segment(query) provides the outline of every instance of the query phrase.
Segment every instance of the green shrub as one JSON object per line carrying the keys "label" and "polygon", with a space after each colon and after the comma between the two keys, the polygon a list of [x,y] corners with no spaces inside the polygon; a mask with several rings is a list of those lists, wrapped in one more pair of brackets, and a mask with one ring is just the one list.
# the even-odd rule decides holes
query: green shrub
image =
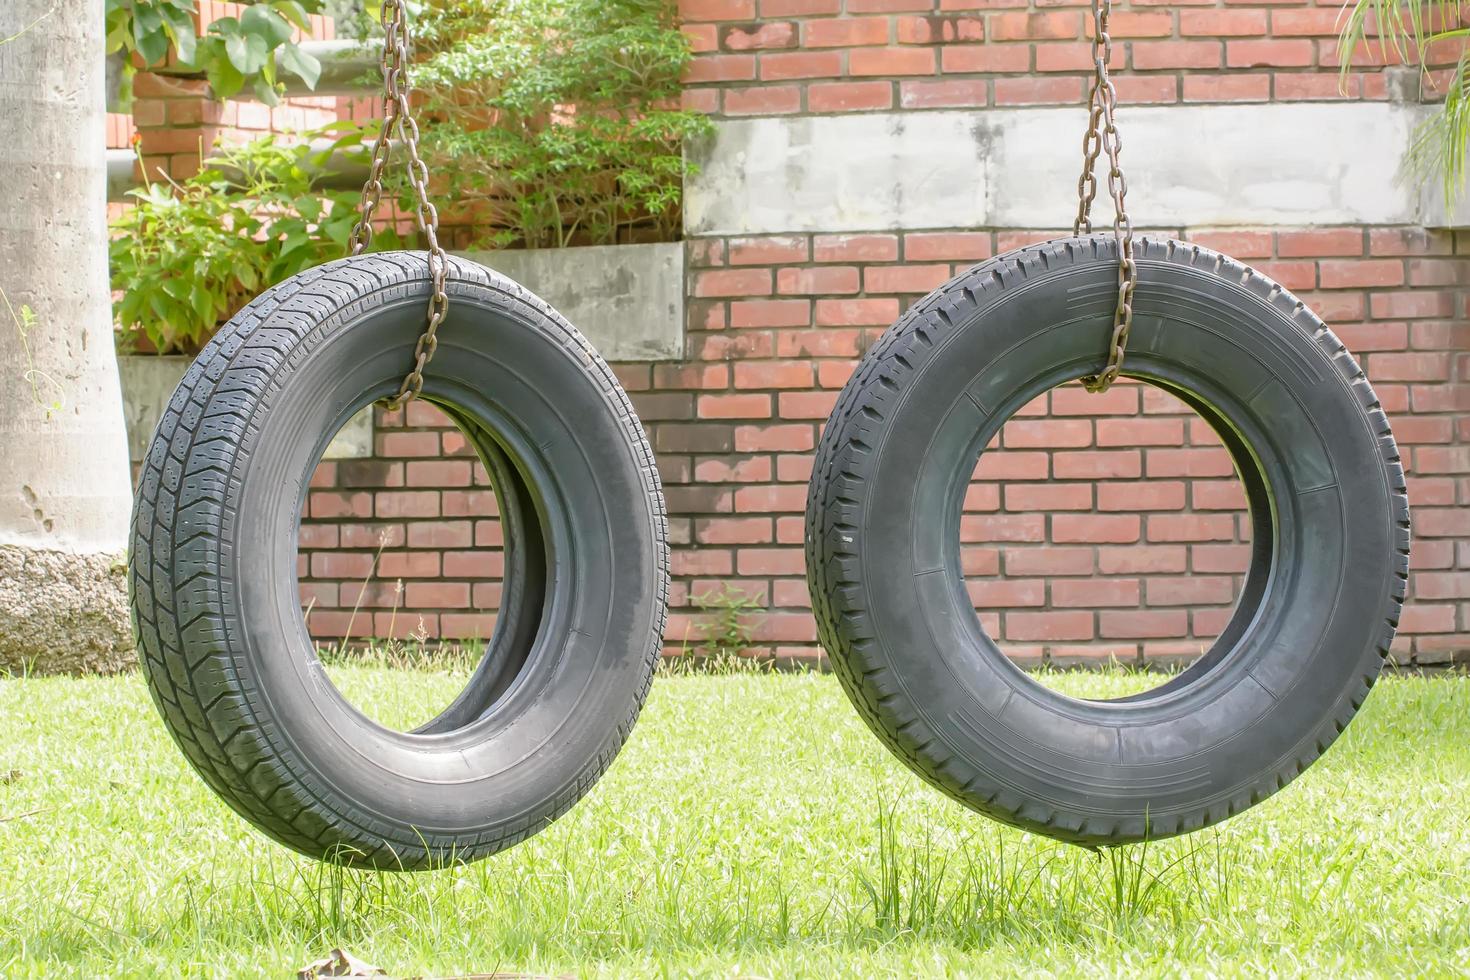
{"label": "green shrub", "polygon": [[440,195],[476,223],[478,245],[538,247],[614,243],[638,238],[677,238],[685,140],[709,126],[703,115],[679,110],[680,76],[691,55],[668,0],[429,0],[414,23],[419,62],[413,66],[413,85],[424,97],[423,150]]}
{"label": "green shrub", "polygon": [[[441,210],[454,210],[475,223],[474,245],[542,247],[676,238],[683,176],[682,141],[709,126],[703,115],[678,110],[679,78],[690,55],[668,0],[431,0],[413,20],[418,58],[412,78],[422,97],[422,148]],[[328,149],[307,142],[323,130],[217,148],[201,173],[181,183],[155,183],[131,193],[135,204],[114,221],[111,260],[120,342],[125,349],[155,348],[159,353],[195,353],[222,323],[260,291],[302,270],[345,253],[359,192],[322,190],[332,150],[364,152],[362,129],[343,122]],[[399,247],[390,230],[374,236],[374,249]],[[389,173],[401,182],[402,154],[395,152]]]}
{"label": "green shrub", "polygon": [[[289,142],[271,135],[240,146],[216,146],[203,171],[181,183],[155,183],[131,192],[135,204],[113,222],[110,249],[112,287],[120,295],[114,306],[122,349],[135,350],[149,345],[160,353],[196,353],[220,325],[257,293],[309,267],[346,254],[359,194],[355,191],[323,191],[320,186],[334,151],[360,152],[363,134],[355,125],[345,124],[293,135]],[[389,229],[374,235],[374,249],[397,247],[397,237]],[[311,141],[330,133],[329,141]]]}
{"label": "green shrub", "polygon": [[283,67],[313,88],[320,76],[320,63],[292,39],[293,29],[309,34],[308,14],[321,11],[323,0],[246,0],[240,17],[221,17],[210,24],[204,37],[196,36],[197,0],[105,0],[106,52],[124,54],[122,104],[130,102],[131,78],[135,71],[134,56],[146,67],[157,67],[174,58],[179,68],[200,73],[206,76],[217,99],[225,101],[249,86],[256,98],[269,105],[276,105],[285,89],[277,77],[276,55],[279,51]]}

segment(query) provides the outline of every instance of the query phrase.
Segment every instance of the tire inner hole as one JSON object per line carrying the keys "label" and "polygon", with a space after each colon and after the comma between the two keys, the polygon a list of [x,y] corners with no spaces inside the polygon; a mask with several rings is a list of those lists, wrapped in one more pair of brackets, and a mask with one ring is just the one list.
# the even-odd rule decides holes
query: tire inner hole
{"label": "tire inner hole", "polygon": [[[519,478],[487,434],[449,408],[421,398],[392,413],[370,405],[342,427],[313,471],[298,528],[296,571],[302,613],[312,652],[338,693],[359,712],[385,728],[402,732],[439,733],[456,730],[482,717],[523,666],[539,614],[539,603],[521,601],[540,583],[535,568],[525,568],[526,529],[513,530],[534,507],[518,505]],[[365,426],[363,413],[374,413],[373,426]],[[538,528],[529,533],[539,545]]]}
{"label": "tire inner hole", "polygon": [[1044,392],[1006,421],[975,464],[960,516],[960,555],[969,597],[982,626],[1004,655],[1042,686],[1073,696],[1111,701],[1158,687],[1206,655],[1235,610],[1251,560],[1251,524],[1245,492],[1228,451],[1208,422],[1172,393],[1144,382],[1123,378],[1106,393],[1093,395],[1074,382]]}

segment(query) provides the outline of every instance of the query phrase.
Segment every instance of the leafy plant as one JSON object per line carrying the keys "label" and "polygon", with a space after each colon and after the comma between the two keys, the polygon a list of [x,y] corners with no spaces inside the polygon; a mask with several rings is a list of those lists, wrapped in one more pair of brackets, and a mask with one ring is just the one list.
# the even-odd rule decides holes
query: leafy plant
{"label": "leafy plant", "polygon": [[[202,171],[181,183],[153,183],[131,192],[135,204],[114,221],[110,253],[113,287],[121,296],[115,307],[123,347],[136,350],[145,341],[160,353],[197,351],[220,324],[258,292],[305,269],[345,253],[356,216],[357,192],[321,190],[333,153],[360,154],[365,133],[356,124],[342,123],[293,135],[290,142],[273,134],[239,146],[218,145]],[[397,237],[390,228],[374,235],[373,249],[397,248]]]}
{"label": "leafy plant", "polygon": [[1420,184],[1441,180],[1446,203],[1452,205],[1465,180],[1470,147],[1470,38],[1462,0],[1353,0],[1344,10],[1339,46],[1344,83],[1352,69],[1352,57],[1361,49],[1372,51],[1375,36],[1378,50],[1385,63],[1392,58],[1419,67],[1422,84],[1432,91],[1443,84],[1443,99],[1435,112],[1415,129],[1406,161],[1406,176]]}
{"label": "leafy plant", "polygon": [[693,604],[707,615],[697,628],[699,632],[698,654],[706,667],[725,668],[743,660],[743,654],[750,647],[752,638],[748,621],[750,616],[764,609],[757,598],[726,584],[718,591],[711,590],[693,597]]}
{"label": "leafy plant", "polygon": [[478,228],[489,229],[476,243],[536,247],[625,242],[641,227],[664,239],[675,237],[683,176],[682,141],[709,126],[703,115],[679,110],[680,78],[691,52],[677,26],[672,2],[662,0],[428,0],[413,24],[420,60],[413,68],[413,80],[424,101],[423,152],[432,172],[444,176],[443,196],[459,203]]}
{"label": "leafy plant", "polygon": [[277,77],[276,56],[279,51],[282,66],[314,89],[322,68],[317,60],[292,40],[293,28],[309,33],[308,14],[321,11],[324,0],[254,0],[237,17],[224,17],[212,22],[204,36],[198,36],[196,26],[197,0],[106,0],[106,52],[129,55],[124,68],[124,103],[134,70],[133,55],[147,68],[164,65],[173,51],[179,67],[205,75],[217,99],[227,100],[249,87],[260,101],[275,106],[285,90]]}

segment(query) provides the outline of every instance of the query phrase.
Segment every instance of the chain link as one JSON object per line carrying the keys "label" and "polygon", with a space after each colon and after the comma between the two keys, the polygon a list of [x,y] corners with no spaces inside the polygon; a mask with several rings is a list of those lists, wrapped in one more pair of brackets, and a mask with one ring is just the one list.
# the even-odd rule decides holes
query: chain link
{"label": "chain link", "polygon": [[1120,165],[1120,141],[1115,121],[1116,89],[1110,77],[1108,65],[1112,54],[1112,40],[1108,30],[1113,0],[1091,0],[1094,28],[1092,49],[1095,71],[1089,97],[1089,124],[1083,140],[1084,162],[1078,185],[1079,206],[1073,234],[1083,235],[1092,233],[1091,209],[1097,190],[1095,167],[1100,154],[1106,152],[1109,164],[1108,186],[1115,213],[1113,228],[1120,254],[1118,292],[1108,363],[1100,373],[1083,377],[1080,381],[1089,392],[1105,392],[1120,376],[1133,316],[1132,300],[1136,281],[1132,221],[1126,209],[1126,181]]}
{"label": "chain link", "polygon": [[446,279],[448,271],[448,257],[438,241],[438,213],[427,192],[428,170],[418,150],[419,129],[410,109],[410,87],[407,72],[409,57],[409,33],[404,0],[383,0],[381,14],[384,37],[380,64],[384,84],[382,125],[373,146],[369,174],[358,206],[359,218],[351,233],[351,255],[358,255],[370,246],[373,236],[372,219],[383,192],[383,176],[391,151],[390,139],[396,128],[408,153],[407,174],[416,198],[416,223],[426,242],[432,288],[426,328],[415,345],[414,366],[402,380],[398,393],[382,404],[393,411],[417,397],[422,391],[424,369],[438,347],[437,332],[447,313]]}

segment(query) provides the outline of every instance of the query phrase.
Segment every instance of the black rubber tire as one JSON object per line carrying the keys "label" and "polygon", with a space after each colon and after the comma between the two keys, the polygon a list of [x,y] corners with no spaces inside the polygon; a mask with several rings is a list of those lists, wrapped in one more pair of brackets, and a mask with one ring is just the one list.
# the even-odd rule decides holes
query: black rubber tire
{"label": "black rubber tire", "polygon": [[809,494],[806,535],[809,583],[822,641],[848,694],[868,724],[902,761],[934,786],[976,810],[1028,830],[1084,845],[1109,845],[1186,833],[1238,813],[1285,785],[1323,752],[1358,710],[1378,674],[1399,620],[1408,571],[1409,517],[1403,470],[1385,415],[1358,364],[1319,319],[1288,291],[1231,259],[1185,242],[1146,238],[1137,243],[1139,280],[1125,372],[1175,392],[1210,421],[1231,451],[1250,503],[1255,554],[1237,608],[1215,645],[1196,664],[1155,690],[1116,701],[1083,701],[1052,692],[1005,659],[981,627],[964,587],[958,532],[963,493],[980,452],[1008,417],[1037,394],[1102,368],[1116,299],[1118,251],[1110,236],[1058,240],[1005,254],[956,278],[915,305],[867,354],[838,401],[818,449]]}
{"label": "black rubber tire", "polygon": [[572,326],[527,290],[478,265],[452,259],[449,310],[421,397],[447,410],[478,450],[495,483],[508,550],[503,605],[483,662],[454,704],[415,732],[393,733],[346,702],[323,672],[302,619],[296,579],[296,533],[309,478],[329,438],[357,409],[395,393],[425,321],[430,284],[424,254],[403,252],[355,257],[310,270],[270,289],[233,318],[191,366],[163,415],[142,469],[134,513],[130,576],[134,621],[145,678],[168,729],[196,770],[228,804],[269,836],[307,855],[353,865],[410,870],[473,860],[513,845],[551,822],[590,789],[623,744],[646,696],[661,643],[668,591],[667,519],[653,455],[629,401],[605,363]]}

